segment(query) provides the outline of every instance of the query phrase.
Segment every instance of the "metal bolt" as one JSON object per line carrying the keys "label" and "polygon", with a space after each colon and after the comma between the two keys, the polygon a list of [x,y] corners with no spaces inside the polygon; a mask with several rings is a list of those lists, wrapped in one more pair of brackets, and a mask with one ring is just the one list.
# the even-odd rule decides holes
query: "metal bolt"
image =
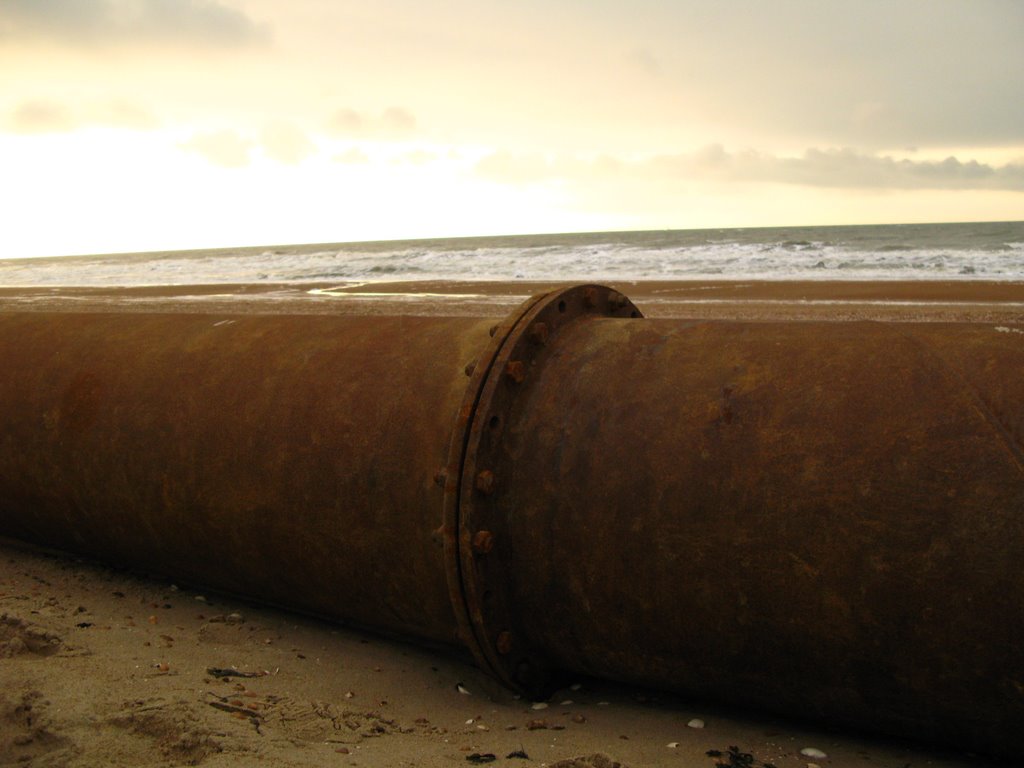
{"label": "metal bolt", "polygon": [[464,371],[466,376],[472,376],[473,372],[474,372],[476,363],[474,362],[470,362],[465,366]]}
{"label": "metal bolt", "polygon": [[508,378],[517,384],[522,383],[525,379],[526,372],[524,362],[516,360],[518,361],[510,361],[506,366],[505,373]]}
{"label": "metal bolt", "polygon": [[495,477],[492,471],[488,470],[482,470],[477,475],[475,483],[476,489],[487,496],[493,492],[495,484]]}
{"label": "metal bolt", "polygon": [[535,344],[542,345],[547,342],[549,331],[547,324],[543,322],[535,322],[530,328],[528,332],[529,339]]}
{"label": "metal bolt", "polygon": [[511,632],[506,630],[499,633],[496,639],[495,646],[499,654],[507,655],[512,652],[513,644],[513,638]]}
{"label": "metal bolt", "polygon": [[492,551],[494,544],[494,535],[491,531],[481,530],[476,533],[473,538],[472,543],[473,550],[480,554],[486,554]]}

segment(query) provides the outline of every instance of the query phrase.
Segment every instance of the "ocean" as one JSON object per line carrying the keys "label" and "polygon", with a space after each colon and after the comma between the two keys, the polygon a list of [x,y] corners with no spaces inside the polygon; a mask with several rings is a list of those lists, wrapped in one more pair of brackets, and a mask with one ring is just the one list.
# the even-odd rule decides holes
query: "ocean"
{"label": "ocean", "polygon": [[681,230],[537,235],[251,247],[124,254],[0,260],[0,286],[132,286],[196,284],[333,282],[351,284],[399,280],[610,281],[709,279],[802,280],[953,280],[1024,281],[1024,221],[1012,222]]}

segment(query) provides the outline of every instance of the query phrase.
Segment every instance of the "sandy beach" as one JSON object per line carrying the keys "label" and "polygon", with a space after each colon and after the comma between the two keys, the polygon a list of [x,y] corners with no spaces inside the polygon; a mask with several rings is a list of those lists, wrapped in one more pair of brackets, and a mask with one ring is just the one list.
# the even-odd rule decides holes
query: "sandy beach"
{"label": "sandy beach", "polygon": [[[778,767],[981,768],[991,762],[910,744],[880,740],[649,691],[583,678],[538,703],[516,699],[456,654],[426,649],[106,566],[68,555],[34,550],[3,540],[0,555],[0,765],[61,766],[450,766],[480,764],[494,756],[496,764],[604,768],[614,765],[711,768],[717,764]],[[821,750],[827,757],[807,757],[802,750]]]}
{"label": "sandy beach", "polygon": [[[587,678],[576,679],[542,703],[519,699],[488,678],[456,651],[427,648],[214,593],[196,585],[0,539],[0,765],[63,766],[152,765],[384,766],[533,765],[584,768],[663,766],[751,768],[919,768],[977,768],[994,763],[974,756],[828,729],[808,710],[806,718],[784,719]],[[1024,284],[984,282],[859,283],[682,282],[616,284],[649,317],[800,321],[972,322],[1024,332]],[[544,283],[419,283],[185,286],[121,289],[38,288],[0,289],[0,312],[45,311],[193,312],[228,316],[233,313],[322,313],[503,316],[526,297],[552,287]]]}

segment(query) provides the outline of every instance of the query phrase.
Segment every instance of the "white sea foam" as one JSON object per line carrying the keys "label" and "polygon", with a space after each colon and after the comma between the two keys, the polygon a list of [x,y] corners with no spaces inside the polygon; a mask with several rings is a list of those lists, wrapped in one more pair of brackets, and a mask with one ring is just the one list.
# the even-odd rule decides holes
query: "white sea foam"
{"label": "white sea foam", "polygon": [[0,285],[79,286],[332,282],[342,284],[404,280],[548,280],[807,279],[919,280],[928,279],[1024,280],[1024,223],[993,224],[731,230],[537,236],[532,237],[256,248],[48,259],[0,260]]}

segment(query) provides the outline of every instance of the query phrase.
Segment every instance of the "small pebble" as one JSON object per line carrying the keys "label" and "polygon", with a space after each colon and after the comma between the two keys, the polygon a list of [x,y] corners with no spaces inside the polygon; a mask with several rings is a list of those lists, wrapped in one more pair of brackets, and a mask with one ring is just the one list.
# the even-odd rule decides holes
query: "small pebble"
{"label": "small pebble", "polygon": [[207,602],[207,598],[205,596],[201,595],[196,595],[195,597],[194,595],[194,600],[200,602],[205,603]]}
{"label": "small pebble", "polygon": [[544,702],[537,702],[532,704],[531,709],[536,710],[542,710],[548,708],[548,704]]}
{"label": "small pebble", "polygon": [[567,700],[569,699],[562,701],[559,706],[570,706],[574,704],[574,700]]}
{"label": "small pebble", "polygon": [[456,686],[457,691],[461,694],[467,695],[471,695],[468,689],[465,688],[462,683],[457,683]]}
{"label": "small pebble", "polygon": [[607,701],[601,701],[597,703],[597,706],[609,706],[609,702]]}
{"label": "small pebble", "polygon": [[341,754],[349,754],[350,750],[346,747],[340,747],[335,750],[336,753]]}
{"label": "small pebble", "polygon": [[811,747],[801,749],[800,754],[805,757],[816,759],[827,759],[828,755],[821,750]]}
{"label": "small pebble", "polygon": [[579,691],[582,687],[581,683],[576,683],[570,686],[570,690],[575,691]]}
{"label": "small pebble", "polygon": [[666,746],[671,749],[675,749],[679,746],[679,742],[669,742]]}
{"label": "small pebble", "polygon": [[690,720],[687,724],[688,727],[696,729],[703,729],[705,726],[705,722],[701,719],[695,718]]}
{"label": "small pebble", "polygon": [[581,714],[574,714],[571,718],[572,721],[576,723],[581,724],[586,722],[586,717]]}

